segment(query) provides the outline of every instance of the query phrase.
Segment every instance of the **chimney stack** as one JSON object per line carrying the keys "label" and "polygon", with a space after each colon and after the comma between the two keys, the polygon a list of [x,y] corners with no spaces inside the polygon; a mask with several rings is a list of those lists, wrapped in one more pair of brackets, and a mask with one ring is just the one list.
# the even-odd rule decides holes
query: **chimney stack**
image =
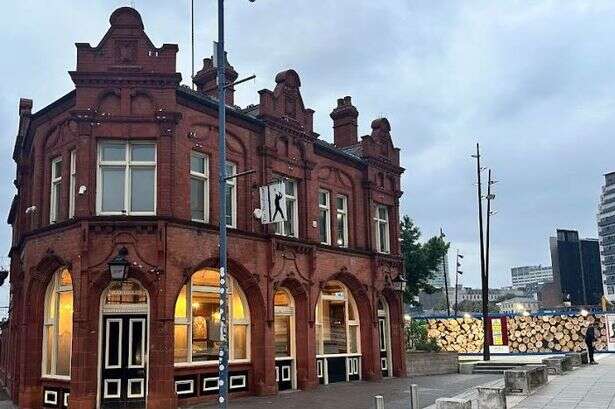
{"label": "chimney stack", "polygon": [[330,116],[333,120],[334,138],[334,143],[337,147],[341,148],[353,145],[358,142],[358,127],[357,123],[358,113],[357,109],[352,104],[350,95],[343,98],[339,98],[337,101],[337,107],[331,112]]}
{"label": "chimney stack", "polygon": [[[196,73],[193,82],[196,86],[198,91],[217,99],[218,92],[217,81],[217,69],[213,63],[213,58],[205,58],[203,61],[203,68]],[[225,52],[225,82],[227,85],[235,82],[239,75],[229,63]],[[234,87],[229,85],[226,89],[225,98],[225,103],[228,105],[234,105]]]}

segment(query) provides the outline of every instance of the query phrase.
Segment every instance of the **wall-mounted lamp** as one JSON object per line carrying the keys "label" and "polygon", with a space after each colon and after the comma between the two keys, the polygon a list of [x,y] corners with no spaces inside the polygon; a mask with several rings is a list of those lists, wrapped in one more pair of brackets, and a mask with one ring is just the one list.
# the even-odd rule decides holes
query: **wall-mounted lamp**
{"label": "wall-mounted lamp", "polygon": [[108,262],[108,265],[112,280],[117,280],[122,281],[126,279],[128,272],[130,264],[126,258],[128,251],[125,247],[120,248],[118,253],[112,260]]}

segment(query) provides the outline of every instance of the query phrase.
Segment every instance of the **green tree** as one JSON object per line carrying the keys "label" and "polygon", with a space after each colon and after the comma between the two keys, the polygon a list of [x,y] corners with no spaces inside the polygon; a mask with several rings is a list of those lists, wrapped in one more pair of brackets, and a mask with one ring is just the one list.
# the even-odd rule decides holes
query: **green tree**
{"label": "green tree", "polygon": [[415,297],[422,291],[433,293],[436,289],[428,283],[429,280],[437,269],[443,262],[443,258],[447,253],[450,244],[445,242],[443,238],[438,236],[434,236],[424,243],[420,243],[421,231],[408,216],[404,216],[401,221],[400,228],[401,250],[405,268],[405,277],[407,281],[406,291],[404,295],[405,302],[411,304],[416,305]]}

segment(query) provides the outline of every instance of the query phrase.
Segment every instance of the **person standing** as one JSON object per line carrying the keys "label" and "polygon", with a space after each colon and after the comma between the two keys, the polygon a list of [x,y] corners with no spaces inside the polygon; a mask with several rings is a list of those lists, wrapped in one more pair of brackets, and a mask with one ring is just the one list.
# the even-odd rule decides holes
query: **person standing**
{"label": "person standing", "polygon": [[586,331],[585,338],[585,342],[587,346],[587,349],[589,357],[589,361],[590,365],[596,365],[597,363],[594,359],[594,353],[595,349],[594,344],[598,337],[597,335],[598,329],[596,325],[595,321],[590,323]]}

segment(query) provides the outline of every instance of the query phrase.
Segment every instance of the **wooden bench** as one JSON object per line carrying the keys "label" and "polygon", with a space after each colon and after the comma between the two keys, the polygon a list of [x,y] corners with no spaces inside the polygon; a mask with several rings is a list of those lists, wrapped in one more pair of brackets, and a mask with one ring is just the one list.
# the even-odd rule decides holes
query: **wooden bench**
{"label": "wooden bench", "polygon": [[504,371],[505,387],[505,392],[508,394],[521,394],[528,395],[538,388],[544,385],[548,382],[548,373],[546,365],[529,365]]}
{"label": "wooden bench", "polygon": [[565,372],[569,371],[573,369],[572,357],[568,356],[558,356],[554,357],[544,358],[542,361],[543,364],[547,366],[547,370],[550,374],[557,375],[561,375]]}

